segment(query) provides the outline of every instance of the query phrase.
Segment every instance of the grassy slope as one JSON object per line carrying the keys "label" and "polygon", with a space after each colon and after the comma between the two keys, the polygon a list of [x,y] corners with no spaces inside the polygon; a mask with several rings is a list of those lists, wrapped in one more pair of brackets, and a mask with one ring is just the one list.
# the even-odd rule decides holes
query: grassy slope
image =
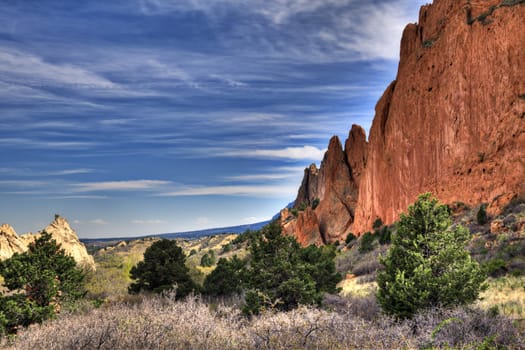
{"label": "grassy slope", "polygon": [[[491,276],[487,281],[488,289],[482,293],[477,305],[486,310],[495,310],[525,325],[525,204],[518,201],[512,203],[500,214],[489,218],[488,222],[482,225],[477,224],[477,215],[479,207],[469,208],[458,202],[453,207],[454,223],[463,225],[469,229],[472,235],[472,240],[468,247],[473,257],[486,268]],[[386,254],[387,246],[382,246],[375,240],[374,245],[374,250],[363,254],[358,251],[360,240],[351,242],[348,246],[341,247],[341,252],[336,259],[336,265],[339,271],[347,277],[339,285],[342,296],[356,296],[365,297],[375,294],[377,289],[375,278],[381,266],[378,262],[379,256]]]}
{"label": "grassy slope", "polygon": [[[90,297],[112,300],[123,300],[127,298],[127,287],[131,281],[129,274],[131,268],[143,259],[143,255],[146,249],[159,239],[157,238],[149,238],[147,239],[141,239],[128,242],[121,242],[117,244],[100,250],[94,254],[95,261],[97,265],[97,270],[88,276],[88,282],[87,286]],[[213,249],[217,260],[222,257],[229,257],[236,254],[240,257],[244,257],[247,253],[246,249],[241,244],[240,246],[232,245],[232,250],[225,252],[223,247],[227,245],[238,236],[234,234],[227,234],[210,237],[206,237],[195,240],[179,240],[178,242],[188,257],[186,263],[190,270],[190,274],[194,280],[201,285],[206,275],[212,271],[214,267],[206,267],[200,266],[201,257]],[[195,253],[190,255],[193,250]]]}

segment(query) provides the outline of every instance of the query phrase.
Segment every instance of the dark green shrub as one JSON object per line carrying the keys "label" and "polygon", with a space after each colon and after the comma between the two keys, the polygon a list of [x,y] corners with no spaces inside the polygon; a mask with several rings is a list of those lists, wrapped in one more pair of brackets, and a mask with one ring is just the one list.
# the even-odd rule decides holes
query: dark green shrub
{"label": "dark green shrub", "polygon": [[425,40],[423,43],[423,47],[425,48],[429,48],[433,46],[434,42],[434,40],[430,39],[429,40]]}
{"label": "dark green shrub", "polygon": [[269,301],[268,297],[258,290],[252,290],[254,289],[246,291],[245,300],[242,309],[243,314],[250,316],[253,315],[257,315],[264,311],[269,307],[271,308],[272,306]]}
{"label": "dark green shrub", "polygon": [[391,242],[391,236],[392,234],[390,228],[387,226],[383,226],[376,234],[381,245],[390,244]]}
{"label": "dark green shrub", "polygon": [[525,2],[525,0],[503,0],[503,2],[499,5],[502,6],[512,6],[520,4],[524,4]]}
{"label": "dark green shrub", "polygon": [[382,219],[378,217],[378,218],[375,219],[373,223],[373,229],[377,229],[381,227],[382,225],[383,227],[383,224]]}
{"label": "dark green shrub", "polygon": [[189,254],[189,256],[193,256],[193,255],[197,254],[197,250],[196,249],[192,249]]}
{"label": "dark green shrub", "polygon": [[452,223],[447,207],[438,203],[429,192],[420,196],[414,205],[410,206],[407,215],[402,214],[398,223],[397,234],[393,236],[392,244],[385,259],[381,259],[381,263],[385,266],[385,270],[378,275],[378,301],[385,312],[400,318],[409,318],[419,310],[440,305],[444,307],[468,304],[476,300],[484,285],[485,275],[481,270],[477,262],[473,261],[465,247],[469,240],[468,230],[461,226],[450,227]]}
{"label": "dark green shrub", "polygon": [[246,287],[251,291],[246,296],[245,313],[256,314],[266,308],[275,308],[281,310],[291,310],[301,304],[321,304],[323,293],[333,293],[337,292],[336,284],[341,280],[340,274],[336,272],[334,260],[336,252],[333,244],[321,247],[311,246],[302,249],[294,237],[281,235],[281,227],[276,221],[266,226],[261,232],[261,235],[255,237],[250,246],[251,259],[247,271]]}
{"label": "dark green shrub", "polygon": [[212,250],[210,250],[201,257],[200,265],[204,267],[210,267],[214,265],[216,261],[215,252]]}
{"label": "dark green shrub", "polygon": [[218,296],[222,296],[236,294],[240,294],[243,289],[244,282],[246,278],[246,262],[240,259],[235,255],[230,259],[223,258],[219,259],[217,266],[206,278],[204,281],[204,292],[209,295]]}
{"label": "dark green shrub", "polygon": [[250,240],[252,237],[258,234],[258,231],[250,230],[249,229],[244,232],[236,237],[232,242],[233,244],[238,245]]}
{"label": "dark green shrub", "polygon": [[373,234],[370,232],[366,232],[361,236],[360,241],[359,247],[358,249],[359,253],[366,253],[373,250],[374,249],[373,244],[375,238]]}
{"label": "dark green shrub", "polygon": [[488,218],[486,210],[486,204],[482,204],[479,209],[477,213],[477,223],[480,225],[484,225],[488,223]]}
{"label": "dark green shrub", "polygon": [[163,239],[154,243],[145,250],[144,259],[131,269],[130,276],[135,282],[131,283],[128,289],[129,294],[137,294],[143,291],[149,291],[159,293],[176,288],[176,296],[179,300],[194,291],[198,290],[197,285],[190,279],[188,266],[186,268],[185,261],[186,257],[182,249],[172,240]]}
{"label": "dark green shrub", "polygon": [[222,248],[222,252],[225,253],[230,252],[233,248],[232,244],[230,243],[223,245]]}
{"label": "dark green shrub", "polygon": [[307,203],[303,202],[302,203],[301,202],[297,208],[299,211],[303,211],[306,210],[307,206],[308,207]]}
{"label": "dark green shrub", "polygon": [[357,238],[351,231],[347,236],[345,241],[346,243],[347,244],[348,244]]}
{"label": "dark green shrub", "polygon": [[315,198],[312,203],[311,205],[312,209],[314,209],[315,210],[320,203],[320,199],[319,198]]}
{"label": "dark green shrub", "polygon": [[85,276],[84,272],[77,267],[75,260],[64,252],[52,237],[52,236],[44,231],[39,238],[29,245],[28,251],[21,254],[16,253],[10,258],[0,263],[0,274],[4,279],[4,285],[10,292],[0,297],[0,332],[14,333],[19,326],[26,327],[33,323],[39,323],[54,316],[55,312],[59,310],[62,303],[66,301],[73,301],[85,296],[84,280]]}

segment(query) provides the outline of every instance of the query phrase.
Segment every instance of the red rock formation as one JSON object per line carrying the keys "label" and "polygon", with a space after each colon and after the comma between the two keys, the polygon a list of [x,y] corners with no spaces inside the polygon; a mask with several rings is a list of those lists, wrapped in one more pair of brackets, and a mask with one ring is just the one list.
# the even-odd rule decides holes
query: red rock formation
{"label": "red rock formation", "polygon": [[295,236],[298,242],[303,246],[314,245],[320,245],[324,243],[322,240],[319,230],[319,224],[317,218],[312,208],[308,207],[304,211],[300,212],[297,218],[296,218],[290,213],[288,209],[283,209],[281,212],[281,223],[284,233]]}
{"label": "red rock formation", "polygon": [[366,167],[368,153],[367,148],[366,134],[362,127],[353,124],[348,137],[345,143],[345,149],[346,159],[352,173],[352,177],[357,186],[359,186],[361,176],[364,172]]}
{"label": "red rock formation", "polygon": [[496,211],[514,196],[524,192],[525,168],[525,101],[522,96],[525,92],[525,5],[503,6],[490,10],[501,1],[479,1],[435,0],[434,4],[421,7],[419,24],[406,26],[401,44],[401,56],[397,78],[386,91],[376,107],[376,115],[370,132],[367,168],[361,185],[354,230],[360,233],[370,228],[374,219],[380,216],[387,224],[397,220],[399,214],[422,192],[431,191],[443,202],[461,201],[470,204],[491,203]]}
{"label": "red rock formation", "polygon": [[[525,195],[525,20],[525,5],[522,1],[482,0],[435,0],[433,4],[421,7],[419,24],[408,24],[403,33],[397,78],[387,89],[377,104],[368,144],[364,140],[364,133],[351,132],[346,144],[346,161],[351,175],[349,179],[343,167],[330,167],[331,178],[337,185],[331,187],[330,197],[324,196],[315,212],[320,224],[330,228],[328,232],[321,230],[325,241],[331,241],[338,237],[343,237],[348,229],[360,233],[370,230],[374,220],[379,217],[386,223],[392,223],[420,193],[431,191],[444,203],[460,201],[473,205],[484,202],[490,204],[489,211],[495,212],[515,196]],[[341,223],[346,221],[349,206],[340,203],[354,205],[355,217],[351,226]],[[339,159],[339,151],[329,149],[325,159]],[[327,182],[321,175],[323,168],[322,164],[318,181],[326,186]]]}
{"label": "red rock formation", "polygon": [[319,184],[318,179],[319,171],[314,163],[309,166],[309,167],[304,170],[304,176],[300,187],[298,193],[297,197],[294,203],[294,208],[298,208],[302,205],[306,205],[309,206],[313,204],[314,200],[321,197]]}
{"label": "red rock formation", "polygon": [[[366,162],[366,138],[363,129],[358,126],[353,126],[346,144],[344,152],[338,137],[332,137],[319,170],[313,165],[306,169],[304,178],[295,203],[295,209],[301,208],[301,204],[311,206],[315,199],[319,199],[321,203],[314,209],[309,208],[298,213],[298,219],[290,221],[290,217],[286,216],[288,212],[281,216],[284,232],[288,234],[294,234],[300,242],[307,242],[326,243],[345,238],[354,220],[354,214],[357,198],[358,182]],[[314,233],[321,236],[317,241],[311,237]],[[357,170],[353,171],[352,165]]]}

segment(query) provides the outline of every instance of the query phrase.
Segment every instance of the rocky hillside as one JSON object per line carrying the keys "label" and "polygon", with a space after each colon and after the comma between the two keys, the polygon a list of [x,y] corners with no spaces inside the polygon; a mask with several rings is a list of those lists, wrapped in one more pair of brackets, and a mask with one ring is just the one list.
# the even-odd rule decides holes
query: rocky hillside
{"label": "rocky hillside", "polygon": [[[295,216],[284,210],[281,220],[285,231],[296,236],[304,244],[342,240],[349,231],[359,234],[371,229],[377,217],[390,224],[423,192],[433,192],[442,202],[449,203],[459,201],[472,205],[488,203],[490,213],[496,213],[513,198],[525,195],[525,20],[525,0],[434,0],[433,4],[421,7],[418,24],[408,24],[403,33],[397,77],[386,90],[376,106],[376,113],[367,143],[362,127],[353,126],[343,148],[337,137],[332,139],[319,170],[313,165],[307,169],[295,205],[300,211]],[[320,202],[313,209],[316,198]]]}
{"label": "rocky hillside", "polygon": [[[66,253],[73,257],[78,264],[91,269],[95,270],[95,264],[92,256],[88,254],[84,244],[80,242],[76,232],[70,226],[66,219],[56,215],[54,221],[43,230],[51,234],[53,238],[59,243]],[[21,253],[27,250],[29,244],[39,237],[41,233],[30,233],[18,236],[11,226],[7,224],[3,224],[0,228],[0,259],[6,259],[10,257],[15,253]]]}

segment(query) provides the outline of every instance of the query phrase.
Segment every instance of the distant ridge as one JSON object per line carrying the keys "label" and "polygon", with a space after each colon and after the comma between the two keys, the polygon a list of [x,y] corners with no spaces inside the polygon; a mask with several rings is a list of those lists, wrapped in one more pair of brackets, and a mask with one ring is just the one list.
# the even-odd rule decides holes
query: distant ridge
{"label": "distant ridge", "polygon": [[214,228],[200,230],[172,233],[150,234],[141,236],[127,237],[94,238],[86,238],[80,239],[83,243],[88,244],[96,242],[108,242],[115,241],[132,240],[156,237],[168,239],[197,239],[206,236],[211,236],[229,233],[239,234],[244,232],[247,230],[258,230],[270,222],[270,220],[261,222],[228,227]]}

